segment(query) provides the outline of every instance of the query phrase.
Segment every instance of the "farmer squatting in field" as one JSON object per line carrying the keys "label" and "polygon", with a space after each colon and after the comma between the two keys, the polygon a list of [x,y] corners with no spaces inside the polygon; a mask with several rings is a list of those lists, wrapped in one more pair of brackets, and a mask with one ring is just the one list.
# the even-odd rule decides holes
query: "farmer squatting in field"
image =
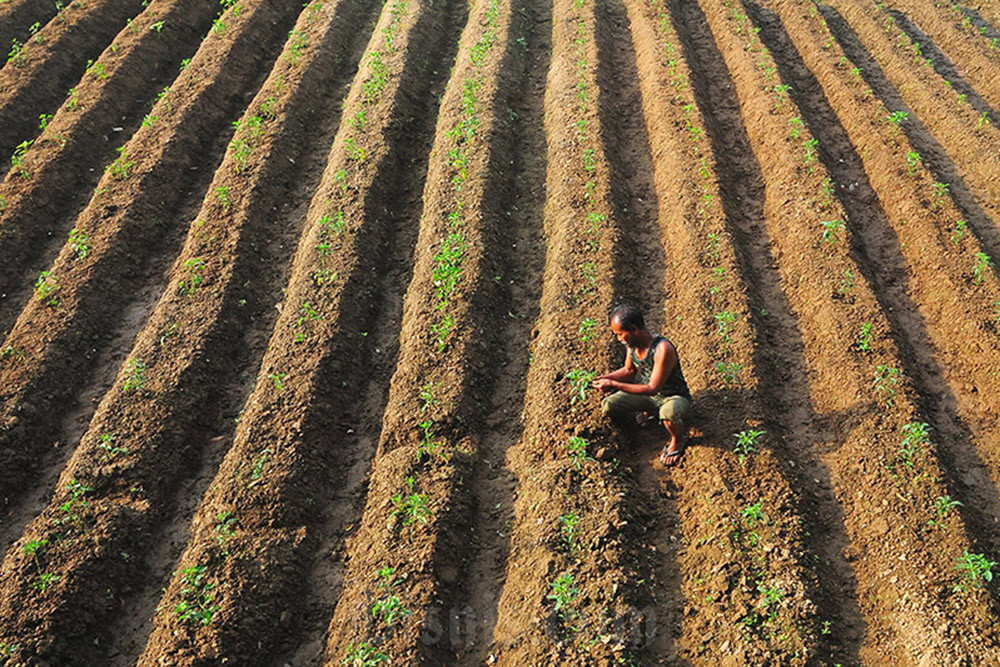
{"label": "farmer squatting in field", "polygon": [[666,338],[658,334],[653,334],[646,328],[642,312],[634,306],[623,304],[615,307],[610,316],[610,325],[613,333],[627,349],[623,367],[595,379],[593,386],[605,393],[613,392],[602,400],[602,413],[615,420],[633,414],[641,425],[656,418],[650,415],[657,414],[671,437],[661,452],[660,461],[665,466],[675,465],[683,454],[686,437],[686,427],[682,419],[691,404],[691,396],[683,375],[675,346]]}

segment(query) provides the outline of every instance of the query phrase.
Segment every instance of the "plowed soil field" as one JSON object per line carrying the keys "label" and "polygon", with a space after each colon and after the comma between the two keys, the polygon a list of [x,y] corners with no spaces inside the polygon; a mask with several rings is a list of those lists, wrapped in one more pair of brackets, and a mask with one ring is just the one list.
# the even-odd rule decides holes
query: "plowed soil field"
{"label": "plowed soil field", "polygon": [[[915,0],[297,0],[0,0],[0,43],[11,46],[0,82],[0,242],[0,665],[87,665],[1000,665],[1000,446],[1000,6]],[[623,362],[607,313],[628,301],[676,343],[693,396],[688,447],[678,466],[660,465],[663,427],[613,427],[589,381]]]}

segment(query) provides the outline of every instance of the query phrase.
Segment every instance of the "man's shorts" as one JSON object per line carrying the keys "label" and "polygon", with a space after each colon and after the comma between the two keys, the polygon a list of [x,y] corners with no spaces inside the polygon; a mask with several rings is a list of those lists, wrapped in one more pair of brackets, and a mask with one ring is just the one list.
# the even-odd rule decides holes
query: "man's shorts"
{"label": "man's shorts", "polygon": [[618,391],[604,398],[602,402],[602,414],[611,418],[620,417],[640,412],[645,412],[658,415],[660,421],[680,421],[691,405],[690,399],[679,395],[668,396],[631,394],[626,392]]}

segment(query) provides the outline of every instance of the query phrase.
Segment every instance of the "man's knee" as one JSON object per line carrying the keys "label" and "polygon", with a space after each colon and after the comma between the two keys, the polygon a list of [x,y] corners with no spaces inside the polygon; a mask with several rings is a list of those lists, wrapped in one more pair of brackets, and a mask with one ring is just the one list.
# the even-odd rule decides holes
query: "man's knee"
{"label": "man's knee", "polygon": [[682,422],[685,414],[689,409],[691,402],[683,396],[675,396],[663,402],[660,407],[659,414],[661,421],[678,422]]}
{"label": "man's knee", "polygon": [[601,411],[603,416],[612,418],[616,418],[624,415],[628,411],[618,398],[620,392],[606,396],[601,403]]}

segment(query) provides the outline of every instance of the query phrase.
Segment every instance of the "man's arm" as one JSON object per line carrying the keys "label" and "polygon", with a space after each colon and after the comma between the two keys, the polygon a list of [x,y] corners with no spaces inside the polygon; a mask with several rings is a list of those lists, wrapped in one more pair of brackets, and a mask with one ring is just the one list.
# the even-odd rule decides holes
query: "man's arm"
{"label": "man's arm", "polygon": [[631,359],[631,355],[628,350],[626,352],[624,365],[620,368],[600,376],[595,379],[595,387],[601,380],[607,380],[623,382],[629,380],[634,376],[635,372]]}
{"label": "man's arm", "polygon": [[649,395],[656,394],[677,363],[677,354],[675,349],[669,341],[665,340],[654,350],[654,365],[648,384],[627,383],[614,378],[608,378],[606,382],[596,382],[595,386],[603,391],[621,391],[632,394]]}

